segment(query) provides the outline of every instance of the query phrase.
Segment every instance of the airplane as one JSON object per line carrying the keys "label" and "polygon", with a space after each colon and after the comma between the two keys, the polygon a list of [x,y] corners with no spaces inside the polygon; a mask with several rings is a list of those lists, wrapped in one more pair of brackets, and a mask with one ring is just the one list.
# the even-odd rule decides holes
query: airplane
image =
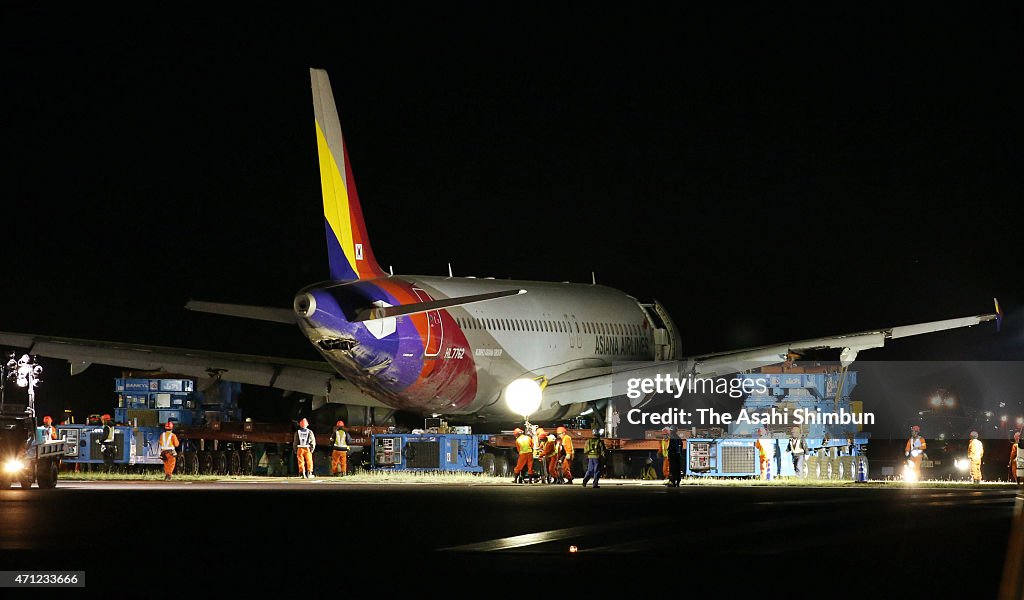
{"label": "airplane", "polygon": [[[1003,319],[998,303],[993,313],[687,357],[681,355],[679,330],[661,303],[643,303],[621,291],[601,285],[463,277],[395,275],[380,268],[370,242],[328,75],[324,70],[310,69],[330,279],[305,287],[296,294],[291,309],[190,300],[186,309],[297,326],[323,358],[322,362],[0,332],[0,345],[27,348],[29,353],[69,361],[73,375],[94,364],[170,372],[270,387],[314,396],[314,409],[329,403],[384,410],[384,416],[403,411],[470,420],[514,421],[526,416],[540,422],[564,420],[599,407],[599,403],[622,394],[625,377],[652,376],[657,373],[706,377],[723,376],[785,361],[795,353],[838,348],[845,366],[861,351],[884,346],[885,341]],[[364,410],[366,425],[375,421],[376,412]],[[526,413],[517,391],[526,388]]]}

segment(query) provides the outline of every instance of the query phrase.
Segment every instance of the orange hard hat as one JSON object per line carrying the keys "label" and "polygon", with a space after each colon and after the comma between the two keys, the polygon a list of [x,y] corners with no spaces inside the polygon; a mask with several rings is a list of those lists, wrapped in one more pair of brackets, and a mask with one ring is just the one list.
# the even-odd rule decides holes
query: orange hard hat
{"label": "orange hard hat", "polygon": [[566,433],[566,429],[564,426],[560,426],[556,428],[556,433],[560,434],[564,434]]}
{"label": "orange hard hat", "polygon": [[542,428],[537,428],[536,433],[537,437],[543,437],[546,435],[546,431]]}
{"label": "orange hard hat", "polygon": [[343,420],[338,420],[336,424],[336,427],[344,427],[345,425],[345,424]]}
{"label": "orange hard hat", "polygon": [[104,421],[111,420],[111,416],[109,414],[105,414],[101,416],[101,421]]}
{"label": "orange hard hat", "polygon": [[49,416],[44,416],[43,419],[43,423],[47,425],[53,424],[52,423],[52,418]]}
{"label": "orange hard hat", "polygon": [[305,417],[299,421],[299,427],[304,428],[308,427],[308,421]]}
{"label": "orange hard hat", "polygon": [[165,425],[165,429],[168,430],[172,430],[174,426],[173,423],[174,422],[168,421]]}
{"label": "orange hard hat", "polygon": [[518,436],[519,435],[523,433],[523,431],[522,429],[517,427],[513,430],[513,434]]}

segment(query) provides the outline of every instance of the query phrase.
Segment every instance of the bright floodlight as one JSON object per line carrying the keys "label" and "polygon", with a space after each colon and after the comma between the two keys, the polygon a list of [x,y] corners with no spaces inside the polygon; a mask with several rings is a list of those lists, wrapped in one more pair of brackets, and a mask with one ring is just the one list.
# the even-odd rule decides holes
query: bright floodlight
{"label": "bright floodlight", "polygon": [[944,404],[948,407],[953,407],[955,404],[955,399],[951,396],[949,396],[944,399]]}
{"label": "bright floodlight", "polygon": [[506,387],[505,393],[507,405],[514,413],[527,416],[537,411],[541,407],[542,391],[540,386],[534,379],[516,379]]}
{"label": "bright floodlight", "polygon": [[938,395],[936,395],[931,398],[931,405],[935,407],[939,407],[942,403],[942,398]]}

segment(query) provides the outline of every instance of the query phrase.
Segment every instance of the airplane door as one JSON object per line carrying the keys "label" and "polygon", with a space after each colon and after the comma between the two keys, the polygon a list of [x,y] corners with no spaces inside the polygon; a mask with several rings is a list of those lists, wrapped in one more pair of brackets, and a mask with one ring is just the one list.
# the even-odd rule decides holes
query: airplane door
{"label": "airplane door", "polygon": [[[437,357],[443,345],[443,326],[440,313],[437,309],[424,314],[427,320],[427,338],[424,343],[424,357]],[[412,288],[413,293],[415,294],[420,302],[426,302],[434,300],[427,293],[420,289],[416,288]]]}

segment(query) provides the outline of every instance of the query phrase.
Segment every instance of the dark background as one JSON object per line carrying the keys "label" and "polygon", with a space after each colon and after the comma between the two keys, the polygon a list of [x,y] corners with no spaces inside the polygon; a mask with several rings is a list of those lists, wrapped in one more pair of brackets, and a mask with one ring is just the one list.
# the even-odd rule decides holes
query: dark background
{"label": "dark background", "polygon": [[[687,354],[989,312],[993,295],[1007,308],[1007,326],[999,336],[991,325],[895,343],[862,359],[1020,359],[1023,355],[1019,244],[1022,35],[1020,12],[919,14],[898,9],[776,12],[555,10],[302,8],[286,13],[215,14],[208,9],[98,11],[92,7],[43,8],[16,2],[2,12],[3,207],[0,330],[316,358],[300,334],[291,327],[189,313],[181,307],[190,298],[288,307],[298,288],[326,277],[327,270],[308,67],[328,69],[376,256],[400,273],[468,275],[587,282],[595,270],[598,282],[665,304],[681,329]],[[115,369],[92,369],[72,388],[59,362],[51,364],[42,404],[80,393],[95,411],[110,405]]]}

